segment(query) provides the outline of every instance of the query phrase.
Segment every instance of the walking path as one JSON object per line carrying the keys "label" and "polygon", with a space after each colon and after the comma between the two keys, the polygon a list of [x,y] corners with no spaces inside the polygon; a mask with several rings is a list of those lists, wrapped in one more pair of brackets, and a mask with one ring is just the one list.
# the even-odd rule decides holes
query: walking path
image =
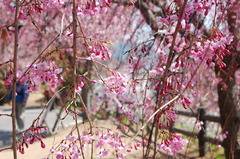
{"label": "walking path", "polygon": [[[43,150],[43,148],[41,148],[41,143],[39,142],[37,142],[31,145],[29,145],[29,148],[25,149],[25,154],[20,154],[18,151],[18,159],[41,159],[45,157],[47,157],[48,154],[50,154],[50,149],[52,148],[54,141],[60,141],[66,137],[70,131],[71,129],[71,127],[69,127],[64,129],[63,129],[56,134],[58,135],[53,135],[44,139],[43,140],[46,146]],[[7,150],[0,153],[1,159],[13,159],[13,154],[12,150]]]}
{"label": "walking path", "polygon": [[[39,101],[43,97],[42,94],[37,93],[33,93],[31,94],[30,94],[25,113],[25,129],[29,128],[32,124],[33,122],[39,115],[43,110],[44,107],[39,104],[42,104],[36,101]],[[47,126],[48,127],[50,132],[52,132],[53,128],[57,129],[66,128],[73,125],[75,123],[72,116],[68,115],[64,120],[57,120],[59,115],[60,109],[55,109],[51,111],[48,111],[44,120],[45,121],[43,126]],[[11,145],[12,123],[12,118],[7,116],[0,116],[0,148],[5,147]],[[11,114],[11,106],[8,104],[4,104],[6,105],[0,106],[0,114]],[[62,117],[65,116],[65,112],[63,110]],[[80,116],[78,120],[82,121]],[[55,125],[59,125],[56,128]],[[44,115],[43,113],[42,118]],[[56,122],[59,121],[59,123]]]}
{"label": "walking path", "polygon": [[[9,117],[5,116],[1,116],[0,119],[0,148],[11,144],[12,122],[12,119]],[[38,107],[34,108],[30,107],[27,110],[26,108],[25,117],[25,128],[27,128],[31,126],[33,122],[39,115],[42,111],[43,109],[42,107]],[[59,109],[55,109],[50,112],[48,112],[46,117],[45,120],[45,124],[42,126],[46,126],[48,127],[50,131],[52,131],[55,125],[56,123],[57,125],[57,117],[59,113],[60,110]],[[65,127],[65,128],[75,124],[73,123],[75,123],[71,115],[69,115],[62,121],[60,121],[59,126],[55,128],[61,128]],[[11,113],[11,109],[4,107],[0,107],[0,114],[9,114]],[[62,117],[66,114],[64,113],[63,112]],[[79,119],[80,120],[81,120],[80,116]]]}
{"label": "walking path", "polygon": [[[31,145],[29,145],[29,148],[25,149],[25,154],[23,155],[18,152],[18,159],[38,159],[47,158],[50,153],[50,149],[54,146],[59,143],[71,132],[72,128],[72,126],[64,129],[62,129],[55,135],[53,135],[44,139],[43,140],[43,141],[46,145],[47,146],[43,149],[40,142],[37,142]],[[142,151],[141,149],[137,150],[132,149],[134,150],[131,153],[127,153],[127,155],[125,159],[142,159]],[[13,159],[13,154],[12,150],[8,150],[6,151],[0,152],[0,158],[3,159]],[[109,128],[111,128],[116,129],[116,125],[115,127],[111,122],[112,121],[98,121],[94,123],[94,125],[105,126]],[[90,159],[90,151],[89,149],[85,151],[84,150],[85,158],[86,159]],[[81,132],[90,124],[87,123],[83,125],[78,126]],[[161,154],[161,157],[156,158],[158,159],[173,159],[170,157],[166,157]],[[103,157],[103,159],[115,159],[116,157],[112,155],[111,155],[107,157]],[[95,147],[94,149],[94,155],[93,159],[97,159],[96,151],[97,152],[98,152]],[[130,139],[126,138],[122,138],[124,143],[128,143]],[[55,159],[55,156],[52,158]]]}

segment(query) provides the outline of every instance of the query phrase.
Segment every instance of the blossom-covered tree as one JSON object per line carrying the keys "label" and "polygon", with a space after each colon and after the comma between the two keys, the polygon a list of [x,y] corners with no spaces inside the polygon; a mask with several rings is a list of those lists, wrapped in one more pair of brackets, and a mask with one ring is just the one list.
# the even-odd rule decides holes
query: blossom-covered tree
{"label": "blossom-covered tree", "polygon": [[[74,114],[76,119],[77,111],[82,110],[90,128],[80,133],[76,121],[77,137],[70,132],[69,136],[62,140],[62,144],[51,150],[52,154],[57,158],[63,158],[69,155],[73,158],[84,158],[84,150],[90,147],[93,155],[93,147],[100,150],[96,157],[102,158],[109,155],[111,151],[116,158],[122,158],[134,148],[143,147],[143,158],[156,158],[158,148],[174,155],[183,150],[188,141],[178,134],[164,130],[177,119],[177,109],[189,109],[193,111],[202,104],[209,110],[218,111],[217,107],[211,106],[218,104],[221,118],[222,132],[227,135],[223,142],[226,158],[239,158],[239,111],[239,56],[239,9],[240,3],[236,0],[173,0],[169,1],[161,0],[141,0],[137,1],[119,0],[30,0],[0,0],[1,56],[0,66],[8,71],[8,75],[5,80],[5,87],[12,85],[13,92],[15,92],[17,81],[28,83],[28,92],[36,91],[41,83],[47,83],[49,87],[56,88],[60,82],[64,84],[66,102],[62,106],[69,112]],[[23,153],[28,144],[39,141],[44,149],[41,132],[44,128],[37,124],[38,118],[34,121],[32,127],[23,132],[20,140],[16,142],[15,111],[15,101],[12,102],[12,111],[13,137],[13,146],[14,158],[17,158],[16,149]],[[94,125],[92,121],[102,111],[114,114],[112,118],[121,130],[126,132],[134,126],[139,126],[129,144],[123,143],[119,132],[107,129],[103,130]],[[142,138],[141,143],[135,141],[139,134]],[[25,137],[25,133],[30,133],[31,137]],[[130,124],[130,127],[125,127],[126,123]],[[218,88],[218,103],[216,90]],[[81,108],[76,102],[81,102]]]}

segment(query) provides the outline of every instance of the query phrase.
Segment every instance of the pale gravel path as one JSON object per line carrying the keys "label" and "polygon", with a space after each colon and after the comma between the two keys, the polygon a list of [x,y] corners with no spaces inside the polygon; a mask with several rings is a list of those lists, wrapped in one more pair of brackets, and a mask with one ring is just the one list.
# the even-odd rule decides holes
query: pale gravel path
{"label": "pale gravel path", "polygon": [[[49,150],[51,149],[54,142],[57,143],[59,142],[67,136],[72,129],[72,127],[68,127],[70,128],[63,129],[59,131],[57,135],[48,137],[42,140],[46,144],[46,148],[44,149],[41,148],[40,143],[40,142],[35,143],[31,145],[29,145],[29,148],[25,149],[25,154],[23,155],[19,153],[18,154],[18,159],[42,159],[43,157],[47,157],[47,156],[50,152]],[[134,153],[129,153],[127,157],[127,159],[141,159],[141,154],[142,154],[141,150],[136,151],[135,149],[133,152]],[[13,159],[13,155],[11,150],[7,150],[0,153],[0,159]],[[96,124],[100,126],[113,127],[117,128],[116,127],[108,121],[100,121]],[[86,159],[90,159],[89,153],[90,152],[86,151]],[[116,158],[114,156],[110,156],[103,159],[112,159]],[[80,126],[80,130],[83,130],[85,126]],[[129,140],[125,138],[125,142],[128,142]],[[98,158],[96,157],[94,157],[94,159]],[[52,158],[55,159],[55,158],[56,157]],[[162,156],[161,159],[163,159]]]}

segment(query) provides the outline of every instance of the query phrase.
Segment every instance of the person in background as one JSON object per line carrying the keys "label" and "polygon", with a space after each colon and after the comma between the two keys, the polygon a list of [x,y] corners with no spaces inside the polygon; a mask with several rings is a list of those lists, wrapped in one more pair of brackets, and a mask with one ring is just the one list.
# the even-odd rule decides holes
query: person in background
{"label": "person in background", "polygon": [[[26,92],[26,91],[28,88],[27,84],[22,84],[18,82],[16,86],[16,108],[15,106],[16,110],[16,119],[19,130],[22,131],[24,128],[24,120],[25,112],[25,108],[29,94],[27,93]],[[9,103],[12,99],[12,90],[11,90],[8,97],[8,98]]]}
{"label": "person in background", "polygon": [[44,85],[46,86],[44,94],[46,101],[47,102],[49,102],[48,105],[49,110],[51,111],[55,109],[55,107],[63,104],[63,102],[61,98],[61,96],[62,92],[57,92],[59,91],[57,90],[62,88],[62,84],[60,83],[59,82],[58,87],[55,88],[48,85],[49,84]]}

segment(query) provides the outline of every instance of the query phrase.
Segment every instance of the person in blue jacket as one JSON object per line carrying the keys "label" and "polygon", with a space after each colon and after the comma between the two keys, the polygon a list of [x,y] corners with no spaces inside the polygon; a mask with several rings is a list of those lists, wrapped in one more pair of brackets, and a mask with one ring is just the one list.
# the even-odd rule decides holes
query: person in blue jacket
{"label": "person in blue jacket", "polygon": [[[24,120],[25,112],[25,108],[29,94],[27,93],[26,92],[26,91],[28,88],[27,84],[22,84],[18,82],[16,86],[16,94],[17,92],[16,97],[16,119],[18,127],[20,130],[21,132],[24,128]],[[12,99],[12,90],[11,90],[8,97],[8,98],[9,103]]]}

